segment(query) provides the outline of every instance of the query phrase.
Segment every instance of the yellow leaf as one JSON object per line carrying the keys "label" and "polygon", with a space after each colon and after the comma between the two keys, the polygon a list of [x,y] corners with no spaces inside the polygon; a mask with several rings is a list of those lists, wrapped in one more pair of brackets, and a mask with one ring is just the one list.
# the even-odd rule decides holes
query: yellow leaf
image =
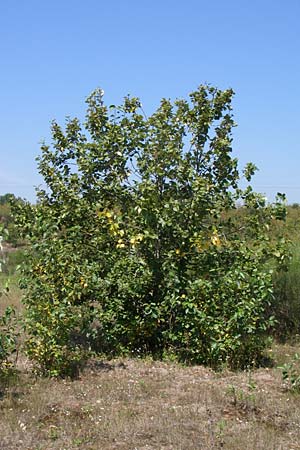
{"label": "yellow leaf", "polygon": [[214,246],[219,247],[221,246],[221,242],[218,235],[215,233],[214,233],[211,238],[211,241]]}

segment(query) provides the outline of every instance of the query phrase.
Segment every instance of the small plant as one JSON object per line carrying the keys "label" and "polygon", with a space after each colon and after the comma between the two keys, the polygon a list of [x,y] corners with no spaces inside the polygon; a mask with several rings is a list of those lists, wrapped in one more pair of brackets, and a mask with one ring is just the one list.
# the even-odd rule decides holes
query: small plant
{"label": "small plant", "polygon": [[248,381],[247,386],[249,390],[249,391],[253,391],[255,390],[257,386],[255,382],[252,377],[252,373],[251,368],[249,368],[248,373]]}
{"label": "small plant", "polygon": [[12,307],[7,307],[3,313],[0,318],[0,370],[8,367],[11,365],[8,361],[8,357],[12,352],[16,350],[16,337],[14,325],[14,319],[15,313]]}
{"label": "small plant", "polygon": [[278,368],[281,369],[282,375],[282,379],[284,384],[284,388],[289,391],[294,392],[300,392],[300,355],[297,353],[295,353],[290,362],[286,363]]}
{"label": "small plant", "polygon": [[225,431],[226,431],[227,424],[226,420],[222,419],[216,424],[217,429],[216,434],[217,441],[219,445],[219,448],[223,448],[224,446]]}
{"label": "small plant", "polygon": [[58,439],[59,435],[59,431],[56,426],[52,425],[51,424],[48,435],[51,440],[54,441]]}
{"label": "small plant", "polygon": [[241,411],[246,412],[256,411],[257,407],[256,406],[256,399],[255,394],[253,391],[254,387],[249,388],[250,392],[246,392],[244,389],[238,388],[234,385],[230,385],[227,390],[227,395],[231,397],[231,404],[236,408]]}

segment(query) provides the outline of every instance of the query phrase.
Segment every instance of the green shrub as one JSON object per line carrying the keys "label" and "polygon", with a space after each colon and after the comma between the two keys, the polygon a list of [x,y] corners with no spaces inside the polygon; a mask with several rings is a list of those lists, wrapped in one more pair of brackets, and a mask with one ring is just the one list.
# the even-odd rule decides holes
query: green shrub
{"label": "green shrub", "polygon": [[[10,365],[9,360],[10,355],[16,350],[16,343],[15,318],[15,310],[11,307],[6,307],[3,312],[3,309],[0,304],[0,375],[2,375]],[[8,285],[8,280],[0,279],[0,302],[3,295],[7,295],[9,290]],[[0,274],[1,276],[2,267],[4,262],[3,259],[2,245],[4,232],[3,228],[0,228]]]}
{"label": "green shrub", "polygon": [[289,362],[280,367],[282,374],[282,379],[286,390],[296,393],[300,393],[300,357],[298,353],[295,353],[294,355]]}
{"label": "green shrub", "polygon": [[9,361],[9,358],[16,349],[16,339],[15,316],[15,310],[11,307],[7,307],[4,312],[0,317],[0,374],[11,366],[11,361]]}
{"label": "green shrub", "polygon": [[273,313],[276,317],[277,323],[275,330],[277,336],[282,339],[286,339],[300,333],[300,248],[299,244],[295,243],[291,245],[291,259],[286,269],[274,273],[274,294],[275,300],[273,303]]}
{"label": "green shrub", "polygon": [[[236,159],[232,157],[232,129],[234,125],[231,109],[232,90],[223,91],[207,86],[201,86],[186,100],[178,100],[173,104],[164,98],[155,114],[146,119],[138,98],[126,98],[121,106],[104,106],[101,90],[97,90],[87,99],[88,109],[84,127],[75,119],[69,119],[64,131],[55,121],[52,125],[53,148],[43,144],[39,164],[39,171],[47,186],[46,190],[38,189],[38,205],[16,205],[15,212],[19,228],[30,243],[23,269],[22,285],[25,290],[26,323],[28,335],[27,352],[40,366],[43,372],[52,375],[71,374],[91,349],[113,353],[152,353],[159,356],[169,352],[181,360],[217,366],[226,362],[234,367],[243,367],[258,361],[267,342],[268,331],[274,320],[265,313],[272,300],[272,277],[269,268],[272,257],[283,262],[282,248],[269,240],[269,227],[272,221],[284,218],[283,196],[279,196],[276,205],[267,205],[263,196],[254,193],[250,185],[243,191],[238,186],[240,178]],[[257,167],[250,163],[242,173],[248,183]],[[229,214],[240,201],[246,214]]]}

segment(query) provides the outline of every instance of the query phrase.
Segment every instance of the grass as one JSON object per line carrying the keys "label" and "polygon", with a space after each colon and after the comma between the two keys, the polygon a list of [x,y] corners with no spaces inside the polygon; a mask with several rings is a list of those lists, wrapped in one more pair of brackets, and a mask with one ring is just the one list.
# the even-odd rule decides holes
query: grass
{"label": "grass", "polygon": [[[5,379],[0,380],[0,450],[20,449],[25,450],[71,450],[75,449],[162,450],[222,449],[245,450],[300,450],[300,395],[287,390],[282,378],[282,370],[276,368],[290,361],[295,353],[300,353],[299,341],[292,344],[275,344],[268,354],[274,361],[274,367],[240,372],[216,372],[201,366],[186,367],[174,362],[162,362],[140,359],[91,360],[76,381],[35,378],[29,362],[21,353],[18,358],[16,372]],[[2,307],[12,303],[20,310],[20,291],[12,284],[9,296],[1,298]]]}
{"label": "grass", "polygon": [[[300,449],[300,396],[285,390],[280,370],[275,368],[260,369],[249,372],[228,372],[216,373],[209,369],[200,366],[186,367],[171,363],[148,360],[117,359],[112,361],[92,360],[76,381],[34,378],[26,359],[20,358],[18,364],[18,372],[15,378],[7,379],[0,402],[0,449],[25,449],[29,450],[56,449],[123,449],[171,449],[264,449],[285,450]],[[300,347],[277,345],[271,350],[276,364],[286,362]]]}

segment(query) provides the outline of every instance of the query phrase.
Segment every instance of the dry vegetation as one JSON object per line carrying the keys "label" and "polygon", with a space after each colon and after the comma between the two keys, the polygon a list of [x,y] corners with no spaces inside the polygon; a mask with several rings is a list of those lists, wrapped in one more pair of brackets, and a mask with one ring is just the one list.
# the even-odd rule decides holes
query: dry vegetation
{"label": "dry vegetation", "polygon": [[[76,381],[34,378],[24,359],[19,359],[19,374],[15,379],[11,379],[4,390],[0,402],[1,414],[0,425],[0,449],[24,449],[28,450],[61,449],[133,449],[145,450],[156,449],[264,449],[285,450],[300,449],[300,396],[283,390],[280,370],[273,368],[237,373],[228,372],[216,373],[204,367],[184,367],[177,364],[143,360],[120,359],[111,361],[92,360]],[[295,347],[276,346],[274,350],[277,360],[282,362],[295,352]]]}
{"label": "dry vegetation", "polygon": [[[290,345],[275,345],[270,353],[274,361],[274,367],[242,372],[216,372],[200,366],[185,367],[176,363],[134,359],[91,360],[76,380],[58,380],[35,377],[29,363],[19,352],[16,375],[1,381],[0,398],[0,449],[49,450],[97,449],[142,450],[162,449],[166,450],[187,449],[284,450],[300,449],[300,395],[287,391],[283,385],[281,370],[276,367],[290,361],[295,352],[300,352],[300,344]],[[20,292],[13,284],[8,298],[2,297],[2,307],[12,303],[20,311]]]}

